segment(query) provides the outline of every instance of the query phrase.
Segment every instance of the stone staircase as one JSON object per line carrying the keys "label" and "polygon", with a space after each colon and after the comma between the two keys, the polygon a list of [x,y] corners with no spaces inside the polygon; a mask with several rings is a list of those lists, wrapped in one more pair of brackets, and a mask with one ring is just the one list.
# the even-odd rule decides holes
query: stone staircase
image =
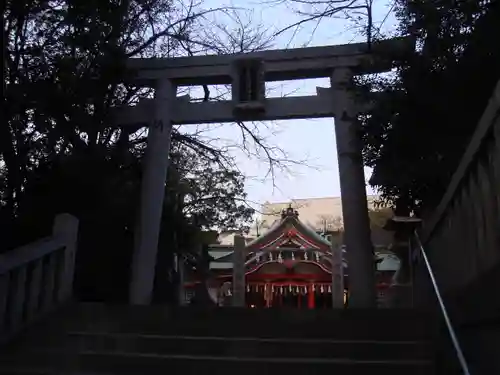
{"label": "stone staircase", "polygon": [[28,375],[55,374],[100,374],[104,375],[119,374],[216,374],[220,375],[247,374],[346,374],[357,375],[379,373],[387,375],[401,375],[434,374],[433,323],[427,316],[410,310],[346,310],[342,311],[227,309],[171,309],[160,307],[111,306],[97,304],[71,304],[56,312],[51,317],[32,326],[2,349],[0,357],[0,374],[24,374]]}

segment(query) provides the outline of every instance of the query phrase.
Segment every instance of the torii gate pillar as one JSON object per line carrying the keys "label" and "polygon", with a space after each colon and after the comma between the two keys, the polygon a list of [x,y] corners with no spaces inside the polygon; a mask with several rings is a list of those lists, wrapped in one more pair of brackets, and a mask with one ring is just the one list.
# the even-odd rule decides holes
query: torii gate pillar
{"label": "torii gate pillar", "polygon": [[171,107],[176,95],[176,87],[167,79],[163,79],[156,82],[153,115],[148,127],[147,147],[143,163],[143,175],[141,183],[140,208],[134,241],[134,250],[131,268],[131,283],[129,291],[129,300],[132,305],[149,305],[152,299],[159,238],[165,190],[165,185],[169,161],[172,127],[172,119]]}
{"label": "torii gate pillar", "polygon": [[344,243],[346,247],[346,254],[349,267],[349,308],[369,308],[376,307],[376,300],[374,266],[373,249],[368,211],[366,188],[362,157],[362,148],[359,132],[353,119],[356,115],[354,99],[346,87],[352,75],[348,68],[335,69],[331,77],[331,85],[334,90],[334,115],[339,171],[339,175],[344,226]]}

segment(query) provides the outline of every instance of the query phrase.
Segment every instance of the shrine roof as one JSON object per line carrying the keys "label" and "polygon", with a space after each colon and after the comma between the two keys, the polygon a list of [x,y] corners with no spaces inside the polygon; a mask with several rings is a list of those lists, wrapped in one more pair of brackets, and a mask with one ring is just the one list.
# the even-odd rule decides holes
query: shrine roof
{"label": "shrine roof", "polygon": [[290,206],[282,211],[281,218],[275,221],[265,234],[253,240],[246,245],[248,249],[271,247],[275,245],[275,241],[281,237],[286,231],[294,229],[316,248],[329,250],[331,246],[330,242],[316,232],[313,228],[299,220],[298,212]]}

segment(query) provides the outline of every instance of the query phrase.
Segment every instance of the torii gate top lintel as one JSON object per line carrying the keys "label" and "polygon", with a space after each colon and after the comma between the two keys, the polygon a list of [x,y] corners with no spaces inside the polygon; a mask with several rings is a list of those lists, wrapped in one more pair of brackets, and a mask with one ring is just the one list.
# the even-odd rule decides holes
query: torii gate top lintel
{"label": "torii gate top lintel", "polygon": [[169,58],[132,58],[127,61],[127,68],[134,73],[134,82],[147,86],[151,86],[159,79],[168,79],[177,85],[231,84],[232,78],[234,63],[240,60],[248,60],[261,61],[265,66],[263,73],[265,81],[273,81],[328,77],[332,69],[340,67],[347,67],[357,74],[364,74],[381,72],[389,70],[392,66],[394,58],[414,48],[414,40],[410,37],[404,37],[378,41],[371,44],[359,43],[328,46],[273,50],[245,53]]}
{"label": "torii gate top lintel", "polygon": [[[127,66],[132,75],[131,80],[135,85],[156,88],[159,83],[167,81],[174,87],[189,85],[231,84],[232,99],[213,102],[191,102],[189,97],[177,98],[174,111],[169,112],[169,121],[175,124],[219,123],[250,120],[255,121],[331,117],[336,113],[333,96],[336,89],[326,89],[318,88],[317,95],[296,97],[266,98],[265,83],[271,81],[329,77],[348,70],[348,74],[363,74],[381,72],[390,70],[396,57],[406,53],[414,48],[413,38],[407,37],[379,41],[370,46],[366,43],[362,43],[320,47],[313,47],[282,50],[271,50],[241,54],[214,55],[172,58],[128,59]],[[114,122],[121,125],[143,126],[152,122],[154,117],[160,118],[155,110],[164,111],[164,104],[156,107],[155,100],[145,99],[136,106],[117,107],[113,112]],[[156,102],[166,99],[157,96]]]}

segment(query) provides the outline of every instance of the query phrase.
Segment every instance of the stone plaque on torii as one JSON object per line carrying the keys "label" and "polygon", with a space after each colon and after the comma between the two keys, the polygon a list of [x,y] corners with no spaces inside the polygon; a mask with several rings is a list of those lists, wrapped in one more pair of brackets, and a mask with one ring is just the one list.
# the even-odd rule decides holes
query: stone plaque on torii
{"label": "stone plaque on torii", "polygon": [[[134,85],[155,88],[155,99],[142,100],[135,106],[115,108],[112,114],[116,125],[149,126],[149,131],[143,178],[141,188],[141,204],[134,251],[130,292],[130,302],[134,304],[149,304],[151,300],[165,184],[172,129],[172,124],[189,124],[334,117],[344,224],[344,240],[349,268],[349,308],[372,307],[376,306],[373,254],[371,241],[361,143],[353,119],[360,110],[346,86],[352,76],[389,71],[393,66],[393,60],[415,46],[411,38],[399,38],[372,43],[370,47],[366,43],[267,51],[239,54],[171,58],[129,59],[127,63]],[[317,88],[317,95],[275,98],[265,98],[265,82],[317,78],[330,77],[331,88]],[[232,100],[190,102],[188,96],[176,97],[177,86],[232,84]]]}

